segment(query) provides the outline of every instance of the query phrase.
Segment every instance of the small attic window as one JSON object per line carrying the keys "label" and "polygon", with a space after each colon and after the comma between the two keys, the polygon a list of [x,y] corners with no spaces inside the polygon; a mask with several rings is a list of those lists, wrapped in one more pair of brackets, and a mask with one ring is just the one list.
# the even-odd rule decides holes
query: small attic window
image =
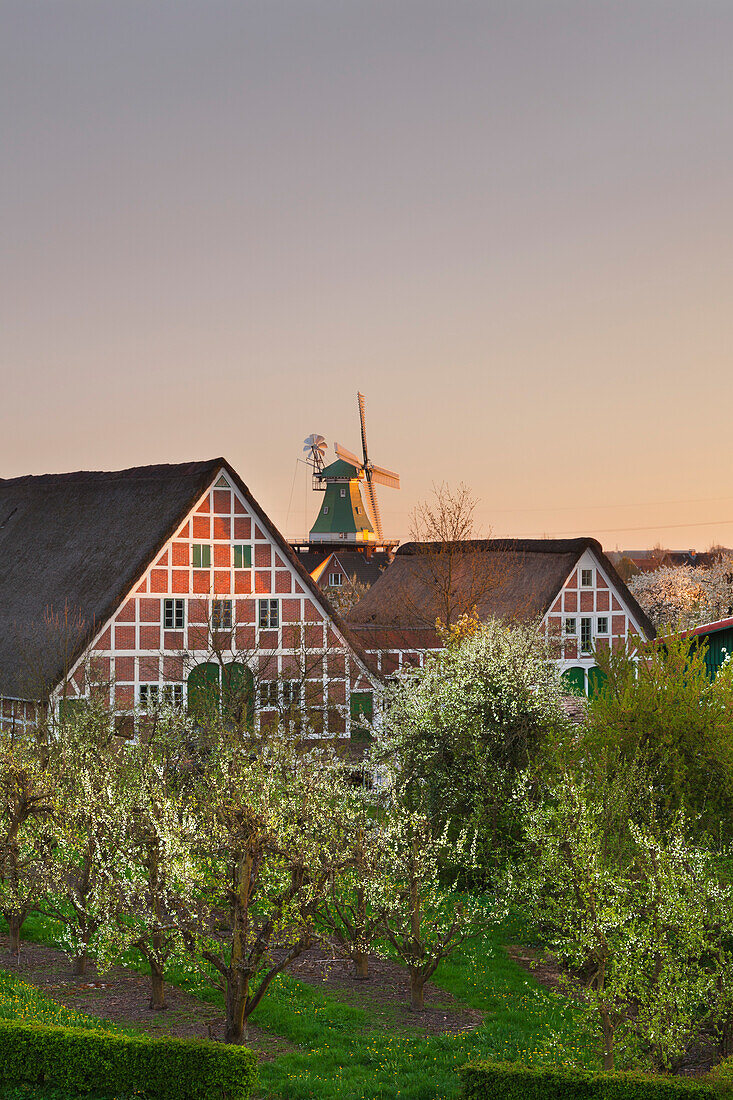
{"label": "small attic window", "polygon": [[340,487],[340,494],[341,498],[345,498],[346,496],[346,488],[342,487],[341,489]]}
{"label": "small attic window", "polygon": [[593,587],[593,569],[581,569],[581,587]]}
{"label": "small attic window", "polygon": [[223,475],[222,475],[215,484],[215,488],[230,488],[229,483]]}
{"label": "small attic window", "polygon": [[329,513],[329,505],[325,504],[323,508],[323,514],[325,515]]}

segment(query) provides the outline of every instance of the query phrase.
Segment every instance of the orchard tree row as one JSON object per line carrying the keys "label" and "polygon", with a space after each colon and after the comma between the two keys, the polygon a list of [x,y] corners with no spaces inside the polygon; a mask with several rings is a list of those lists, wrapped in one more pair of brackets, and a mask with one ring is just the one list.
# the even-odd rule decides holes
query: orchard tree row
{"label": "orchard tree row", "polygon": [[105,708],[92,702],[63,721],[0,741],[0,909],[9,926],[12,950],[19,952],[22,924],[32,910],[53,918],[62,928],[62,943],[81,976],[91,956],[102,969],[135,950],[150,965],[150,1007],[165,1008],[165,973],[175,961],[199,968],[223,990],[226,1006],[225,1040],[240,1041],[248,1019],[278,975],[315,943],[353,961],[356,977],[367,977],[370,950],[390,950],[409,968],[412,1008],[423,1008],[423,987],[440,961],[468,937],[479,933],[497,914],[482,901],[459,896],[445,871],[460,850],[462,863],[469,859],[467,834],[450,837],[437,831],[421,805],[403,800],[388,778],[376,793],[353,784],[350,770],[334,759],[333,751],[269,731],[266,738],[216,719],[193,722],[178,710],[163,707],[147,719],[137,741],[121,741]]}

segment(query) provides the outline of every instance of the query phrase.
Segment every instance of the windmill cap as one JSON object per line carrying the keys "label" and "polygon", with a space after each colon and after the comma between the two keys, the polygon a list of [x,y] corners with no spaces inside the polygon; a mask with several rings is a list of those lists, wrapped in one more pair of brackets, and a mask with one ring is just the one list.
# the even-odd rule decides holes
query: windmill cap
{"label": "windmill cap", "polygon": [[322,469],[319,476],[324,479],[335,480],[353,480],[359,476],[359,472],[357,468],[351,464],[341,459],[338,459]]}

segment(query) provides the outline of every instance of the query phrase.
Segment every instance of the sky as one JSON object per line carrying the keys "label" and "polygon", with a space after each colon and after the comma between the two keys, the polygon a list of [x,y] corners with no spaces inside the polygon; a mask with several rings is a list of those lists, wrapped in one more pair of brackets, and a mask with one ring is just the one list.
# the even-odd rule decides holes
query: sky
{"label": "sky", "polygon": [[366,394],[370,458],[401,473],[402,489],[379,494],[386,535],[408,537],[411,511],[439,482],[465,483],[477,498],[479,530],[499,536],[596,536],[606,548],[733,546],[731,411],[733,404],[733,5],[727,0],[567,0],[261,0],[0,0],[0,476],[128,466],[226,456],[273,520],[289,538],[305,535],[320,506],[302,461],[303,439],[313,431],[358,450],[357,389]]}

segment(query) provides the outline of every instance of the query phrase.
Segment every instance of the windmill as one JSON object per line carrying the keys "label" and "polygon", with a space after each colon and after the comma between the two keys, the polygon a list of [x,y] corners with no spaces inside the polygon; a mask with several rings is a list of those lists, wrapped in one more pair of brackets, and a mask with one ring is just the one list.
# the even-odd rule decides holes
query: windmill
{"label": "windmill", "polygon": [[368,455],[365,416],[365,396],[359,392],[357,396],[360,419],[363,460],[359,460],[357,456],[338,443],[333,444],[338,458],[354,467],[358,472],[357,477],[366,479],[366,492],[369,511],[377,538],[382,542],[383,534],[380,511],[375,487],[377,484],[396,489],[400,489],[400,479],[398,474],[372,463]]}

